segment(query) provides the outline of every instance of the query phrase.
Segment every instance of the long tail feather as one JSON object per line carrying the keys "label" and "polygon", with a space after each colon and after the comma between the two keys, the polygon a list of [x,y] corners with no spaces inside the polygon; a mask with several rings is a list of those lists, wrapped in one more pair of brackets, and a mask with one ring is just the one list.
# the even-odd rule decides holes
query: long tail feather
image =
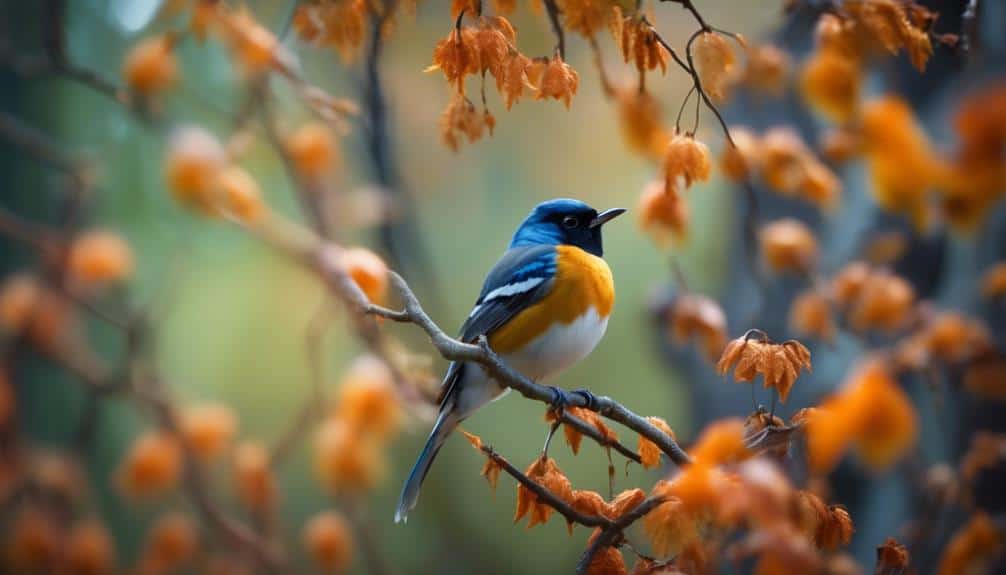
{"label": "long tail feather", "polygon": [[459,422],[452,409],[448,408],[442,411],[420,455],[412,469],[404,485],[395,516],[395,523],[407,521],[407,514],[416,506],[422,484],[437,454],[449,435],[457,426]]}

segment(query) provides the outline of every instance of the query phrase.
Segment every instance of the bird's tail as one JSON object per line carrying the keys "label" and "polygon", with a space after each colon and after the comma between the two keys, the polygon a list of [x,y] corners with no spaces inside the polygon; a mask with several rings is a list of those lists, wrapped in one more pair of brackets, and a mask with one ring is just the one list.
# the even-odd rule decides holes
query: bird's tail
{"label": "bird's tail", "polygon": [[449,435],[461,421],[448,405],[441,412],[422,451],[412,469],[404,485],[395,516],[395,523],[407,521],[407,515],[417,504],[421,486],[437,454]]}

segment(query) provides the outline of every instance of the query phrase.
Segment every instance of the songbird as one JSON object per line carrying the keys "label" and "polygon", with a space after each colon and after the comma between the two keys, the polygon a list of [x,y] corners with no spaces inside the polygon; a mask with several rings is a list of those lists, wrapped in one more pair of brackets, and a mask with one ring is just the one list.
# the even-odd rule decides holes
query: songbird
{"label": "songbird", "polygon": [[[621,207],[598,212],[585,203],[571,199],[554,199],[537,205],[517,229],[505,253],[488,274],[476,303],[460,330],[460,341],[473,342],[486,335],[490,348],[513,368],[534,381],[547,381],[587,356],[599,342],[605,331],[614,302],[614,285],[610,268],[602,258],[602,225],[625,212]],[[395,518],[396,522],[404,521],[417,502],[421,486],[437,454],[451,432],[477,409],[500,396],[509,389],[492,380],[480,365],[454,362],[448,368],[440,391],[439,414],[430,436],[404,485]],[[569,392],[552,386],[557,406],[569,402],[571,392],[593,397],[585,390]]]}

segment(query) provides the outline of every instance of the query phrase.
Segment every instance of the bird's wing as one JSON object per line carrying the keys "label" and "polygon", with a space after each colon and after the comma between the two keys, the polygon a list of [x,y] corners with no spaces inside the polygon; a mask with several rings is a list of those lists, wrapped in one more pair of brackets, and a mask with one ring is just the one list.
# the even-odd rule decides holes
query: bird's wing
{"label": "bird's wing", "polygon": [[[459,340],[472,343],[480,334],[488,336],[522,311],[548,294],[553,284],[557,266],[555,247],[548,244],[513,248],[507,251],[488,274],[479,297],[468,318],[461,327]],[[461,374],[464,364],[455,362],[448,369],[441,392],[441,405],[449,397]]]}

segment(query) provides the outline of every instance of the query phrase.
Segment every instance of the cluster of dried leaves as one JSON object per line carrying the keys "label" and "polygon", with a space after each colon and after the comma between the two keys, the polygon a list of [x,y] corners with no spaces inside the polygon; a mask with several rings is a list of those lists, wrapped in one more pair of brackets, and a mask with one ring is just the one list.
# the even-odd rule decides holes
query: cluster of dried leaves
{"label": "cluster of dried leaves", "polygon": [[[495,79],[496,86],[508,109],[523,96],[527,88],[536,98],[561,100],[568,108],[579,85],[579,74],[566,63],[558,52],[551,58],[529,58],[517,49],[516,30],[504,16],[485,16],[472,12],[468,13],[475,21],[470,25],[461,25],[465,12],[457,16],[457,24],[447,37],[438,42],[433,53],[433,63],[426,71],[441,71],[454,90],[454,96],[440,119],[441,136],[445,144],[456,152],[459,148],[461,135],[467,137],[470,143],[480,139],[486,130],[491,134],[496,121],[486,105],[485,82],[487,72]],[[482,108],[480,112],[466,95],[465,80],[468,75],[481,77]]]}

